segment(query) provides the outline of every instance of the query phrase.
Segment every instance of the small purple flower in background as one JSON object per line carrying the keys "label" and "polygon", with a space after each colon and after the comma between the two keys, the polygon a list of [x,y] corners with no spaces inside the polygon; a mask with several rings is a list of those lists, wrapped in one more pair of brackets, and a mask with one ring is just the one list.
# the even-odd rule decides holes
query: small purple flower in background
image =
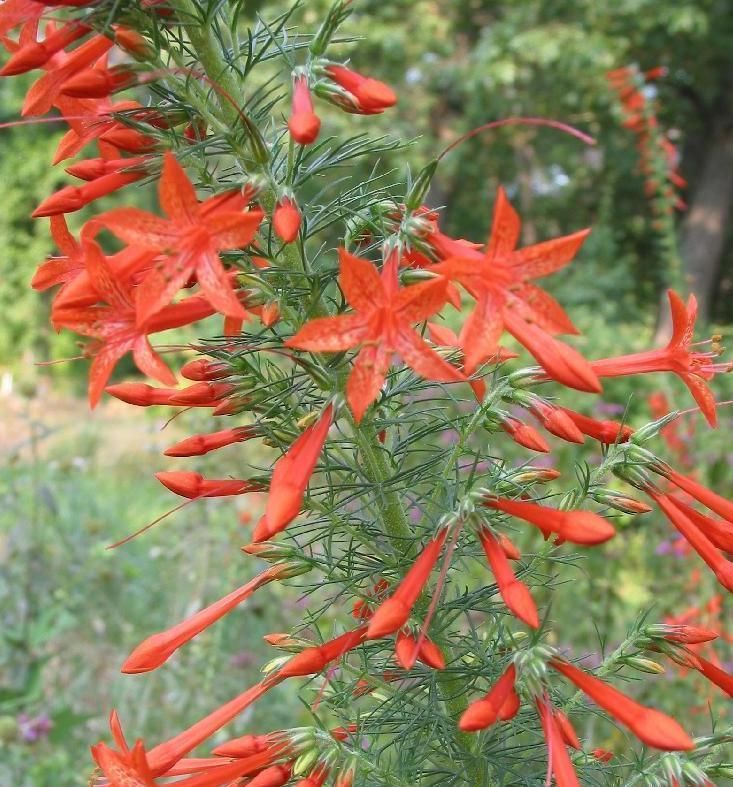
{"label": "small purple flower in background", "polygon": [[244,650],[231,656],[229,663],[233,668],[242,669],[248,668],[255,664],[257,660],[255,654],[250,651]]}
{"label": "small purple flower in background", "polygon": [[599,415],[608,416],[614,416],[621,415],[626,411],[626,407],[617,403],[599,402],[595,408]]}
{"label": "small purple flower in background", "polygon": [[664,556],[672,554],[673,550],[673,546],[671,540],[665,539],[659,543],[655,549],[655,554],[659,556]]}
{"label": "small purple flower in background", "polygon": [[53,723],[47,714],[42,713],[35,717],[22,713],[17,717],[17,721],[19,733],[21,740],[26,743],[34,743],[47,736],[52,728]]}

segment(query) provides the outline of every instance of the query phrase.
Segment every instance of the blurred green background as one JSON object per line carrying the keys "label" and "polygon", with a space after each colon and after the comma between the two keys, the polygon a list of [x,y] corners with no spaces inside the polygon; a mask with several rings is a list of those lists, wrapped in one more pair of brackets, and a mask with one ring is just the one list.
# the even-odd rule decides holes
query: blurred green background
{"label": "blurred green background", "polygon": [[[654,341],[660,293],[669,281],[686,282],[701,299],[703,322],[722,330],[733,320],[733,235],[729,229],[733,196],[733,21],[729,0],[616,0],[358,1],[347,33],[368,36],[363,43],[342,48],[358,67],[395,85],[401,104],[382,118],[348,118],[349,127],[419,138],[412,148],[385,163],[399,180],[406,164],[416,171],[459,135],[488,121],[511,116],[542,116],[577,126],[598,140],[594,148],[552,130],[517,127],[480,135],[446,156],[428,198],[433,206],[444,206],[444,230],[479,242],[486,237],[496,185],[504,184],[523,219],[525,244],[592,225],[593,231],[574,266],[547,282],[584,333],[577,345],[589,359],[646,348]],[[117,706],[127,726],[156,739],[191,722],[257,679],[259,666],[273,655],[260,635],[286,629],[303,615],[296,591],[271,587],[176,657],[166,669],[147,677],[119,677],[118,665],[143,635],[164,627],[245,581],[257,570],[237,549],[248,537],[241,521],[257,515],[260,502],[250,497],[237,505],[209,500],[181,510],[149,534],[115,551],[104,548],[177,503],[151,476],[158,469],[190,469],[185,463],[161,459],[161,450],[180,437],[207,429],[204,417],[189,413],[163,429],[165,416],[107,402],[91,415],[84,400],[86,360],[39,367],[38,362],[77,355],[74,336],[55,334],[48,324],[48,297],[32,292],[28,283],[37,264],[54,251],[45,222],[27,218],[39,201],[69,178],[49,163],[60,133],[51,123],[0,130],[0,315],[0,748],[0,785],[85,785],[90,772],[87,745],[105,733],[108,708]],[[573,593],[561,590],[554,613],[571,612],[574,593],[584,592],[590,615],[575,623],[573,644],[580,654],[614,646],[639,611],[655,603],[655,619],[709,603],[717,591],[707,574],[688,582],[697,558],[683,554],[658,520],[617,545],[616,561],[590,555],[573,575]],[[622,125],[618,101],[604,77],[608,70],[631,64],[666,67],[668,75],[649,88],[661,125],[678,148],[688,209],[662,222],[644,191],[635,136]],[[702,477],[730,496],[732,455],[728,437],[732,418],[722,411],[720,431],[712,434],[697,417],[685,422],[682,439]],[[603,416],[630,408],[632,423],[650,418],[647,396],[662,390],[675,407],[689,407],[690,398],[675,380],[653,377],[609,384],[594,414]],[[658,677],[666,711],[687,715],[706,729],[706,696],[701,683]],[[267,731],[298,719],[298,702],[284,690],[257,709],[256,728],[246,714],[230,731]],[[229,447],[195,466],[203,474],[243,476],[259,458],[249,446]],[[0,80],[0,122],[15,120],[29,79]],[[580,451],[557,444],[557,466],[571,477]],[[327,3],[305,2],[298,22],[315,27]],[[344,117],[324,109],[327,130],[344,129]],[[134,188],[123,199],[153,205],[152,194]],[[282,4],[250,2],[248,12],[268,15]],[[133,368],[120,366],[116,378],[130,377]],[[731,386],[720,382],[721,398],[730,398]],[[86,216],[71,219],[77,229]]]}

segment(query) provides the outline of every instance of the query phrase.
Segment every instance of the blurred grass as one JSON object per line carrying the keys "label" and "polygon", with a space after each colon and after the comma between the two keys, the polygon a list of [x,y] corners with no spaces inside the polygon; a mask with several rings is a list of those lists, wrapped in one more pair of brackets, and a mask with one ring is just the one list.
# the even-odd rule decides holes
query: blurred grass
{"label": "blurred grass", "polygon": [[[271,586],[188,646],[158,673],[146,676],[120,676],[119,667],[126,654],[146,635],[165,628],[233,589],[261,570],[265,564],[240,552],[239,547],[249,540],[233,506],[227,501],[197,501],[155,527],[151,532],[113,551],[105,548],[180,502],[151,476],[164,467],[184,468],[183,461],[160,458],[163,447],[196,430],[197,413],[189,417],[185,429],[175,422],[161,433],[162,421],[141,410],[110,401],[91,415],[84,401],[58,400],[51,395],[35,400],[3,399],[0,434],[10,449],[0,475],[0,656],[3,667],[0,685],[0,784],[40,787],[86,784],[91,770],[88,744],[106,735],[106,714],[115,706],[130,732],[156,741],[188,725],[257,680],[259,667],[275,655],[262,641],[262,634],[289,628],[298,617],[297,590]],[[227,732],[265,731],[294,723],[298,716],[295,698],[284,692],[258,707],[256,721],[246,713]],[[250,446],[221,450],[208,470],[246,476]],[[32,718],[47,715],[53,725],[47,739],[26,743],[14,722],[21,713]],[[258,515],[259,502],[251,497],[236,504],[244,518]]]}

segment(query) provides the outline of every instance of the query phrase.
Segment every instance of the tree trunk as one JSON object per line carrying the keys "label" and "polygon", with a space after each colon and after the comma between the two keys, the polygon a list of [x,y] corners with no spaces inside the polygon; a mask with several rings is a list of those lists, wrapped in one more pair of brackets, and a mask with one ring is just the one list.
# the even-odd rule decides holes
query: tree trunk
{"label": "tree trunk", "polygon": [[[733,124],[719,122],[713,132],[711,141],[702,163],[702,170],[697,180],[681,230],[679,251],[688,288],[698,298],[700,321],[705,322],[709,321],[713,290],[717,279],[719,264],[723,252],[728,220],[733,206]],[[660,310],[655,339],[657,344],[664,344],[670,338],[672,328],[666,291],[660,299]]]}
{"label": "tree trunk", "polygon": [[701,319],[708,320],[712,296],[727,229],[727,221],[733,206],[733,123],[724,128],[718,128],[714,134],[686,216],[682,224],[680,252],[690,289],[698,298]]}

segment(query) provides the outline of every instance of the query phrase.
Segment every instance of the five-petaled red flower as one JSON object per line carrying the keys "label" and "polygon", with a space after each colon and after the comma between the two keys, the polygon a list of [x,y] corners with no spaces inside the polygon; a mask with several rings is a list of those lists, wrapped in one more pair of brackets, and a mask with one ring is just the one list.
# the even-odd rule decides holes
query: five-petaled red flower
{"label": "five-petaled red flower", "polygon": [[125,242],[169,254],[154,266],[138,287],[136,302],[138,323],[142,324],[170,303],[176,294],[194,274],[206,297],[215,310],[232,317],[244,318],[246,314],[234,291],[219,256],[219,251],[246,247],[253,239],[264,214],[259,210],[242,211],[233,209],[231,203],[241,208],[242,199],[223,200],[219,195],[199,204],[193,186],[173,155],[166,153],[159,189],[160,204],[170,218],[164,219],[136,208],[114,209],[99,216],[86,226],[105,227]]}
{"label": "five-petaled red flower", "polygon": [[437,312],[446,302],[447,280],[438,278],[405,288],[398,288],[396,262],[393,256],[386,262],[381,273],[369,262],[341,249],[339,285],[355,313],[311,320],[286,342],[286,346],[316,352],[336,352],[361,347],[346,386],[347,397],[356,421],[360,421],[369,405],[376,399],[383,384],[393,354],[398,354],[408,366],[424,378],[440,382],[460,381],[466,378],[426,344],[413,327]]}

